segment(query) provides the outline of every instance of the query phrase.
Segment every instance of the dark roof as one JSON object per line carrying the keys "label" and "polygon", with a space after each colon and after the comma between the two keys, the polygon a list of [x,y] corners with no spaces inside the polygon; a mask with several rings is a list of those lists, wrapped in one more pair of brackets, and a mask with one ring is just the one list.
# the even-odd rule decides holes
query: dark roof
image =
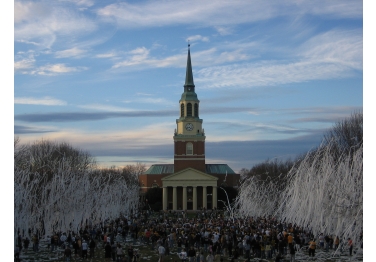
{"label": "dark roof", "polygon": [[206,164],[206,173],[209,174],[237,174],[226,164]]}
{"label": "dark roof", "polygon": [[147,174],[172,174],[174,171],[174,165],[172,164],[155,164],[157,165],[153,165],[144,173]]}
{"label": "dark roof", "polygon": [[[206,173],[209,174],[226,174],[226,171],[228,175],[233,174],[237,174],[226,164],[206,164]],[[147,174],[156,174],[154,175],[161,174],[170,174],[174,173],[174,165],[172,164],[155,164],[157,165],[153,165],[144,173]]]}

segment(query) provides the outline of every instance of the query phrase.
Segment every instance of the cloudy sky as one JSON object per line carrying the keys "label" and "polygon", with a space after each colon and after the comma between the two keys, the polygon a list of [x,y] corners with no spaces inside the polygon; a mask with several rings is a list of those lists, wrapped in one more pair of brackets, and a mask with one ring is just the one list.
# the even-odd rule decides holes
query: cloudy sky
{"label": "cloudy sky", "polygon": [[267,159],[295,157],[319,145],[324,132],[336,122],[350,116],[352,112],[363,110],[363,2],[350,0],[314,1],[282,0],[278,1],[177,1],[104,1],[94,0],[18,1],[14,3],[14,135],[24,143],[32,143],[38,140],[64,141],[93,155],[101,166],[120,166],[141,162],[148,166],[154,163],[173,163],[173,134],[179,114],[179,101],[184,86],[188,39],[190,43],[194,80],[200,104],[200,115],[206,135],[206,163],[226,163],[236,171],[252,166]]}

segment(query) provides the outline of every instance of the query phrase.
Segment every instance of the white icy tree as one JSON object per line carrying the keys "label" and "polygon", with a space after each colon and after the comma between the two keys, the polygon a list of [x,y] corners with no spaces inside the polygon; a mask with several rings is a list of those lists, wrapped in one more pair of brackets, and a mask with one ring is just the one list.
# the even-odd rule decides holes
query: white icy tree
{"label": "white icy tree", "polygon": [[299,225],[310,225],[316,235],[321,232],[333,234],[341,237],[345,239],[349,237],[359,239],[363,230],[363,146],[361,146],[353,153],[344,154],[338,158],[333,157],[331,150],[332,145],[330,144],[319,148],[313,155],[308,154],[306,158],[296,168],[292,169],[288,175],[289,184],[281,195],[280,208],[276,210],[276,214],[280,217]]}
{"label": "white icy tree", "polygon": [[95,165],[88,154],[72,149],[61,152],[62,145],[43,141],[30,146],[21,146],[16,141],[15,146],[14,189],[14,222],[15,232],[31,229],[34,233],[38,230],[41,235],[48,235],[57,230],[65,231],[70,230],[76,231],[88,223],[98,223],[108,219],[114,219],[124,215],[128,215],[138,207],[138,184],[136,178],[129,178],[120,172],[104,172],[94,169]]}
{"label": "white icy tree", "polygon": [[[260,181],[257,176],[249,177],[243,176],[244,180],[240,187],[237,202],[239,216],[265,216],[272,215],[279,219],[294,223],[300,226],[311,228],[315,236],[320,233],[336,235],[345,240],[349,237],[355,240],[355,245],[360,245],[363,232],[363,163],[362,114],[354,114],[350,120],[346,120],[335,126],[335,132],[329,132],[322,144],[315,150],[306,154],[302,159],[296,162],[295,166],[282,178],[277,178]],[[343,125],[345,135],[339,139],[335,139]],[[347,122],[353,122],[357,125],[351,125]],[[352,140],[350,134],[356,134]]]}

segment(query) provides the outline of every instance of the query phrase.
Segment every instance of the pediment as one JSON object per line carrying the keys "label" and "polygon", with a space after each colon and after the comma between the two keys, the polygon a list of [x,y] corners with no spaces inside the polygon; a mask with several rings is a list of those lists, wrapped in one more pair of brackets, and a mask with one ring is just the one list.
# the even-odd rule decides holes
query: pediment
{"label": "pediment", "polygon": [[170,181],[210,181],[215,182],[219,179],[217,177],[210,175],[192,168],[188,168],[175,173],[161,179],[165,182]]}

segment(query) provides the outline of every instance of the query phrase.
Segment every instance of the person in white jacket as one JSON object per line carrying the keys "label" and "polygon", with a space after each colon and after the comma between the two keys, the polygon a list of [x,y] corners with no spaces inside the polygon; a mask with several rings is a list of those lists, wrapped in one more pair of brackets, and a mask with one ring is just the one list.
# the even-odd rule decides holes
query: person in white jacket
{"label": "person in white jacket", "polygon": [[116,242],[119,243],[122,241],[122,237],[120,233],[118,233],[116,237]]}
{"label": "person in white jacket", "polygon": [[185,249],[183,249],[182,252],[178,253],[178,255],[182,262],[186,262],[187,260],[187,251],[186,253]]}
{"label": "person in white jacket", "polygon": [[84,240],[83,239],[82,246],[82,258],[87,258],[88,245],[86,241]]}
{"label": "person in white jacket", "polygon": [[163,262],[165,253],[165,249],[162,244],[158,247],[159,258],[159,262]]}

